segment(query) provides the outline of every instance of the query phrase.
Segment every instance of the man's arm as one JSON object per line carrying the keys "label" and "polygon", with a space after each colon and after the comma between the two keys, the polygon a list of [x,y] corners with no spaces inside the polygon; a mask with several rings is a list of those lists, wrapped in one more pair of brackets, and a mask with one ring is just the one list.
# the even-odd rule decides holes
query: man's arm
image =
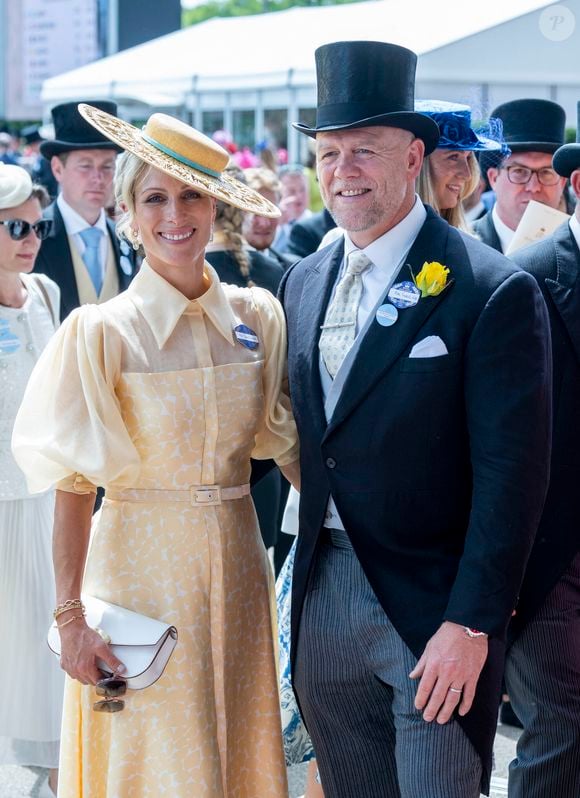
{"label": "man's arm", "polygon": [[470,637],[463,627],[474,627],[488,634],[503,638],[514,607],[541,514],[548,485],[551,437],[551,357],[549,323],[546,306],[536,283],[529,275],[519,272],[509,277],[491,296],[472,333],[465,355],[465,394],[473,477],[472,509],[463,553],[442,626],[430,640],[411,677],[420,679],[415,706],[423,710],[425,719],[445,723],[458,705],[460,714],[466,714],[471,706],[480,673],[487,656],[486,637]]}

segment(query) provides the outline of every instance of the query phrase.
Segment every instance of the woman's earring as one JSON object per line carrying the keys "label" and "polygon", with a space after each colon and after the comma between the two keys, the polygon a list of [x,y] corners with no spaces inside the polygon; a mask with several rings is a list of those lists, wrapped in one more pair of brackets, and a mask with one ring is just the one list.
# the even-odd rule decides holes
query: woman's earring
{"label": "woman's earring", "polygon": [[130,238],[132,246],[135,251],[138,251],[140,246],[140,241],[138,231],[131,228],[130,231]]}
{"label": "woman's earring", "polygon": [[213,242],[214,234],[214,227],[213,222],[210,229],[210,232],[209,243]]}

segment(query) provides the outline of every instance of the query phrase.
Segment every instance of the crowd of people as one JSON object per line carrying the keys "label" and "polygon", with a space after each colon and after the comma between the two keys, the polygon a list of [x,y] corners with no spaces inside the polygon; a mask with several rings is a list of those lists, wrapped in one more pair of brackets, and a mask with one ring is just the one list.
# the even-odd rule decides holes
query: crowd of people
{"label": "crowd of people", "polygon": [[[509,777],[510,798],[577,798],[580,794],[580,541],[575,513],[580,356],[580,142],[565,145],[565,111],[554,101],[514,98],[475,123],[467,105],[414,98],[415,54],[404,48],[380,42],[339,42],[316,50],[318,98],[315,125],[293,124],[315,144],[318,188],[325,206],[312,210],[310,174],[301,165],[239,161],[223,131],[210,138],[166,114],[153,114],[141,130],[120,119],[114,102],[72,102],[53,107],[54,138],[44,139],[31,128],[25,153],[0,139],[0,628],[10,650],[0,663],[0,764],[39,765],[50,772],[40,796],[67,798],[287,798],[286,765],[310,761],[306,798],[475,798],[489,791],[497,715],[522,729]],[[94,600],[174,629],[177,643],[144,689],[118,653],[131,622],[125,614],[112,629],[91,615]],[[563,222],[533,232],[536,243],[511,251],[533,201]],[[45,643],[52,623],[58,659]]]}

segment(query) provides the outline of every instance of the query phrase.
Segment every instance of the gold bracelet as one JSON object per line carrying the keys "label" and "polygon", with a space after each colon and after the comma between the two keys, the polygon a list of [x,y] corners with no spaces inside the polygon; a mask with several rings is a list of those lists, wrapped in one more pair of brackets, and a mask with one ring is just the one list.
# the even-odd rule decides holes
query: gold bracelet
{"label": "gold bracelet", "polygon": [[67,625],[78,619],[84,619],[84,614],[80,615],[76,615],[68,619],[64,622],[61,624],[57,624],[57,628],[60,629],[64,628]]}
{"label": "gold bracelet", "polygon": [[81,609],[84,615],[85,609],[84,604],[80,598],[78,599],[71,599],[67,600],[63,603],[58,605],[53,612],[53,616],[55,620],[62,614],[69,611],[73,609]]}

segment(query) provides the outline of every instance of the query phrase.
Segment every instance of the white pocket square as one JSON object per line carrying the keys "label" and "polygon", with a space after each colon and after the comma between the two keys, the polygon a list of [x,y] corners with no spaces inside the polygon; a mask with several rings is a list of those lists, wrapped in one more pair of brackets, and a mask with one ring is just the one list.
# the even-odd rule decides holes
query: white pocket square
{"label": "white pocket square", "polygon": [[448,350],[442,339],[438,336],[429,336],[414,345],[409,355],[410,358],[421,358],[442,356],[448,354]]}

